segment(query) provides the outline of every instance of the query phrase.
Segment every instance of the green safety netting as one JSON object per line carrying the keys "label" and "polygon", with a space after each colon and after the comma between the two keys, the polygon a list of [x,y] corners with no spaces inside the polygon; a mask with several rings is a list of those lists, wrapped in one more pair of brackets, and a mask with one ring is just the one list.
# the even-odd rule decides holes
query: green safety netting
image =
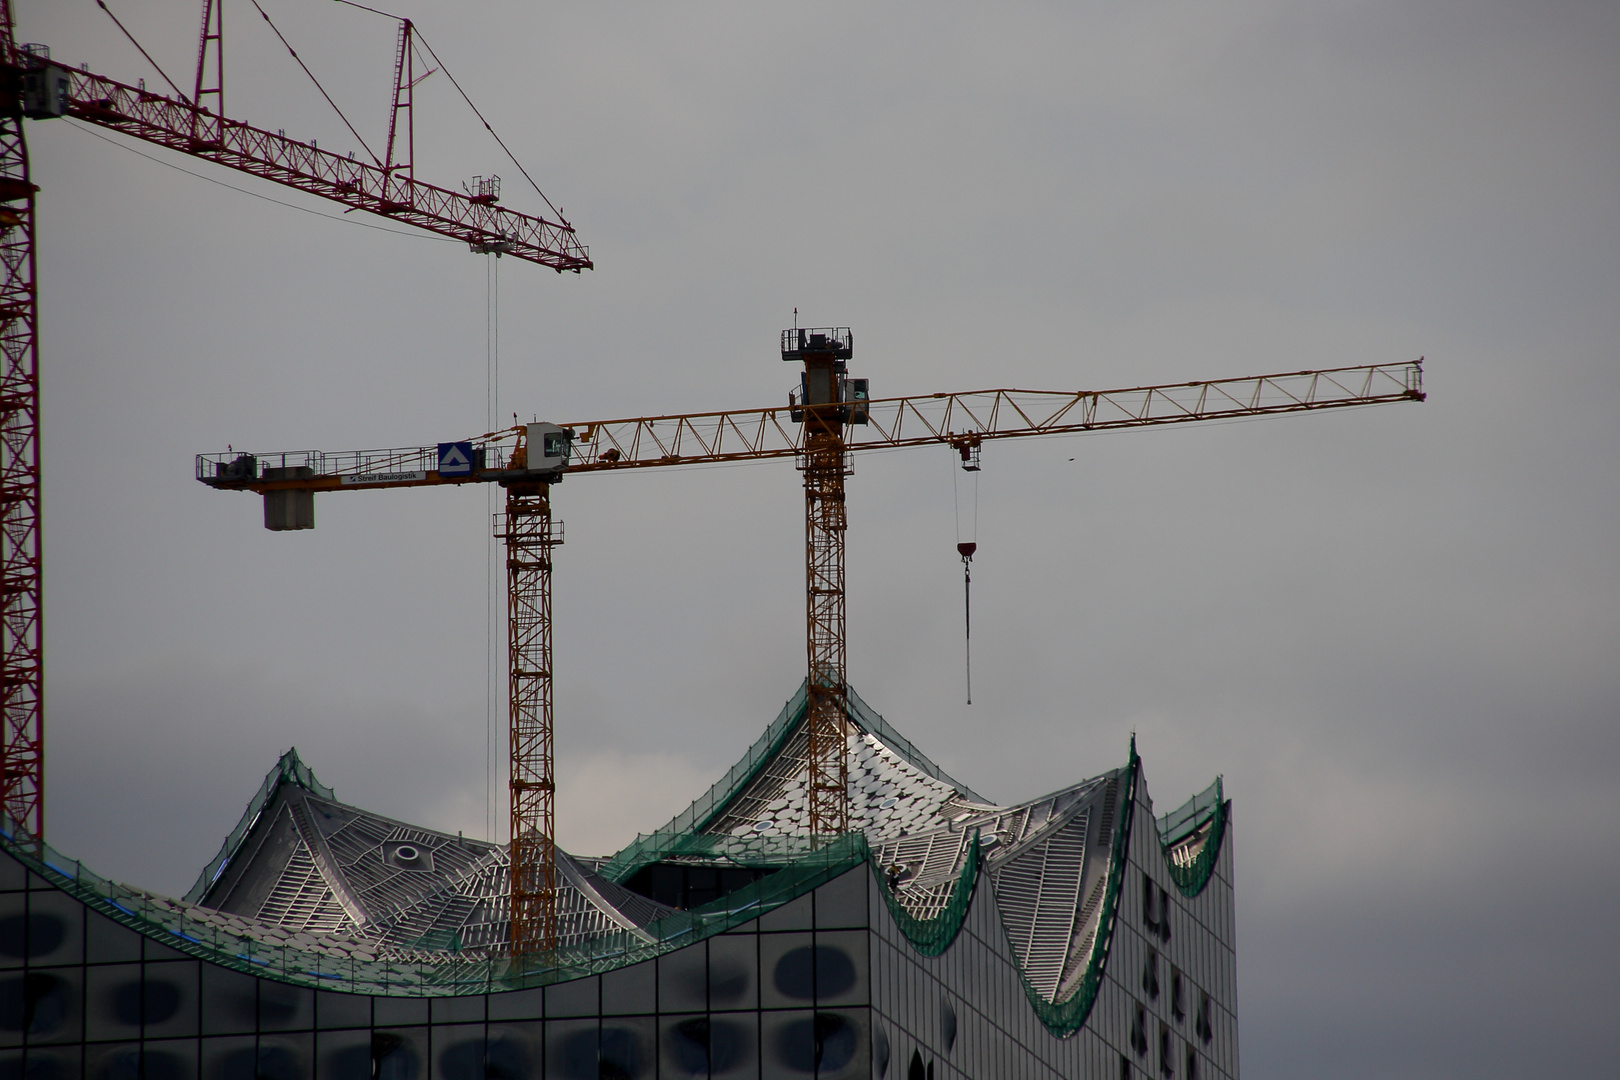
{"label": "green safety netting", "polygon": [[1111,944],[1120,895],[1124,880],[1128,846],[1134,815],[1134,796],[1140,769],[1133,734],[1127,775],[1119,790],[1120,811],[1114,833],[1104,898],[1086,970],[1074,992],[1061,1002],[1047,1002],[1020,971],[1020,978],[1027,997],[1041,1022],[1054,1035],[1062,1039],[1078,1031],[1085,1023],[1098,995]]}
{"label": "green safety netting", "polygon": [[306,764],[301,761],[295,748],[291,748],[278,760],[249,804],[238,824],[225,840],[219,852],[206,866],[184,898],[189,904],[200,901],[248,833],[265,806],[270,802],[281,783],[291,782],[323,798],[336,800],[333,790],[320,783]]}
{"label": "green safety netting", "polygon": [[[638,930],[615,932],[524,963],[458,954],[455,941],[421,941],[422,952],[367,962],[235,935],[188,913],[185,905],[106,880],[17,831],[11,820],[0,815],[0,847],[33,871],[102,914],[185,953],[230,968],[298,985],[386,996],[444,996],[509,990],[574,979],[637,963],[740,926],[867,862],[898,928],[921,956],[939,956],[956,940],[974,898],[983,863],[977,833],[944,910],[931,919],[918,919],[905,909],[886,880],[863,834],[851,833],[818,846],[807,837],[708,836],[697,831],[749,782],[803,717],[805,697],[803,686],[748,754],[707,795],[657,833],[640,837],[598,871],[616,881],[661,858],[687,856],[776,872],[707,905],[669,915]],[[1075,992],[1061,1002],[1047,1002],[1019,971],[1024,990],[1041,1023],[1058,1038],[1073,1034],[1084,1024],[1096,1000],[1110,948],[1124,875],[1140,765],[1133,737],[1111,850],[1105,894],[1087,968]],[[1208,823],[1209,835],[1197,858],[1185,868],[1169,863],[1172,876],[1185,895],[1195,896],[1207,882],[1221,846],[1228,806],[1220,781],[1156,823],[1164,850]],[[290,750],[270,773],[256,798],[188,898],[205,891],[282,781],[292,781],[326,798],[334,797]]]}
{"label": "green safety netting", "polygon": [[977,885],[981,861],[980,834],[975,830],[962,870],[942,911],[932,919],[922,919],[912,915],[899,901],[874,859],[872,869],[891,914],[902,933],[920,954],[931,957],[941,955],[955,939],[967,916]]}
{"label": "green safety netting", "polygon": [[[701,831],[726,811],[732,800],[752,782],[766,763],[775,757],[804,720],[808,702],[807,682],[803,682],[758,740],[734,766],[702,796],[658,830],[642,835],[595,869],[605,878],[620,884],[651,863],[678,855],[727,858],[741,866],[766,867],[782,864],[809,849],[808,841],[796,846],[784,838],[774,847],[771,841],[704,836]],[[849,718],[919,771],[956,789],[965,797],[983,803],[983,797],[949,776],[865,703],[852,688],[845,687]]]}
{"label": "green safety netting", "polygon": [[803,684],[784,705],[778,715],[739,761],[703,795],[664,826],[650,834],[638,834],[637,838],[605,863],[597,867],[597,872],[609,880],[621,883],[643,867],[664,857],[685,838],[693,837],[749,783],[768,760],[774,756],[803,717],[807,706],[807,684]]}
{"label": "green safety netting", "polygon": [[445,996],[509,990],[579,978],[636,963],[734,928],[784,904],[871,859],[864,837],[853,833],[803,853],[784,869],[710,904],[668,916],[636,931],[622,931],[559,950],[545,959],[516,965],[511,959],[428,952],[368,961],[272,943],[231,933],[215,923],[192,914],[187,905],[109,881],[47,846],[18,833],[12,821],[0,816],[0,848],[53,885],[83,901],[88,907],[184,954],[244,972],[321,989],[390,996]]}
{"label": "green safety netting", "polygon": [[[1159,818],[1156,823],[1170,876],[1185,897],[1194,898],[1204,889],[1211,877],[1223,843],[1229,804],[1224,798],[1222,777],[1217,777],[1210,787],[1195,796],[1182,806]],[[1168,856],[1172,847],[1207,826],[1208,833],[1198,853],[1190,863],[1179,865]]]}

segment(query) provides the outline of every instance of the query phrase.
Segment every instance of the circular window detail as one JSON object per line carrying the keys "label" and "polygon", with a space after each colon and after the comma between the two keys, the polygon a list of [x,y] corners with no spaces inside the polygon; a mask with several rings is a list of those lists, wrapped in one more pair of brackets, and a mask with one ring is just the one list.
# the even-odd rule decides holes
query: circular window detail
{"label": "circular window detail", "polygon": [[143,989],[140,981],[130,981],[115,987],[111,995],[114,1015],[122,1022],[134,1026],[160,1024],[172,1018],[179,1010],[182,994],[177,986],[164,982],[148,982]]}
{"label": "circular window detail", "polygon": [[0,1030],[23,1032],[36,1036],[53,1034],[64,1025],[70,1014],[76,995],[64,981],[53,975],[35,972],[0,981]]}
{"label": "circular window detail", "polygon": [[817,1012],[813,1017],[788,1023],[779,1030],[774,1048],[778,1063],[795,1072],[807,1074],[830,1074],[841,1070],[854,1059],[859,1043],[857,1027],[846,1018],[837,1014]]}
{"label": "circular window detail", "polygon": [[439,1059],[443,1077],[447,1080],[523,1080],[533,1074],[527,1049],[514,1039],[498,1037],[491,1039],[474,1039],[452,1045],[441,1054]]}
{"label": "circular window detail", "polygon": [[633,1030],[621,1027],[604,1026],[599,1035],[593,1030],[579,1031],[562,1040],[554,1063],[560,1075],[570,1080],[633,1080],[650,1075],[649,1063],[644,1052],[642,1041]]}
{"label": "circular window detail", "polygon": [[855,966],[849,955],[842,950],[831,946],[814,946],[794,949],[783,955],[776,965],[774,976],[776,988],[786,996],[803,1000],[809,1000],[818,997],[825,999],[842,995],[854,987],[856,980]]}
{"label": "circular window detail", "polygon": [[666,1032],[665,1045],[670,1062],[685,1074],[700,1076],[726,1072],[742,1062],[747,1045],[747,1033],[742,1025],[728,1020],[697,1017],[673,1024]]}
{"label": "circular window detail", "polygon": [[54,952],[62,945],[66,935],[66,923],[54,916],[42,914],[16,915],[0,920],[0,954],[19,959],[29,956],[39,958]]}
{"label": "circular window detail", "polygon": [[883,1080],[886,1076],[890,1058],[890,1043],[885,1029],[879,1024],[873,1023],[873,1060],[874,1074],[878,1080]]}

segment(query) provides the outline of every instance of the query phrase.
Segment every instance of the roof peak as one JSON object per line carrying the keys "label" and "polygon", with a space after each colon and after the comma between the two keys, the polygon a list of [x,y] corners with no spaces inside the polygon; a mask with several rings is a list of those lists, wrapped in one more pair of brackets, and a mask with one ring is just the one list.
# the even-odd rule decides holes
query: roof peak
{"label": "roof peak", "polygon": [[187,902],[196,903],[200,900],[246,837],[256,819],[283,783],[291,783],[322,798],[336,801],[335,791],[320,782],[308,765],[303,762],[295,746],[285,751],[268,773],[233,830],[225,839],[218,853],[204,867],[198,878],[184,898]]}

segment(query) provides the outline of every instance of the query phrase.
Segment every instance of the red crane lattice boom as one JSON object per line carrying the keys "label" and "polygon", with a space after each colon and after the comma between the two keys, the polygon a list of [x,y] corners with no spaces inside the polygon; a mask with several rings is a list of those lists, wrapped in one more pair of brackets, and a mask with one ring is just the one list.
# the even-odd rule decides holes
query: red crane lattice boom
{"label": "red crane lattice boom", "polygon": [[[0,811],[24,835],[43,840],[43,701],[37,309],[35,274],[35,186],[32,182],[22,120],[67,116],[460,241],[478,252],[505,254],[562,272],[589,269],[594,265],[571,224],[500,207],[494,178],[465,193],[421,182],[414,177],[413,94],[416,83],[412,22],[401,19],[387,155],[365,162],[230,119],[224,112],[224,37],[222,0],[203,0],[192,97],[175,87],[173,97],[51,61],[47,48],[16,43],[10,0],[0,0]],[[404,112],[403,139],[395,139]],[[401,142],[404,160],[392,160]]]}

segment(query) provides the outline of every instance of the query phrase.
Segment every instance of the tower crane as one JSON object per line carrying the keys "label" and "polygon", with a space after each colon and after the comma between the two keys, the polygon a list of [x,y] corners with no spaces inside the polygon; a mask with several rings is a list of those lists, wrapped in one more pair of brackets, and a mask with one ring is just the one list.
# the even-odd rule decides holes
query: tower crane
{"label": "tower crane", "polygon": [[11,0],[0,0],[0,811],[28,836],[43,840],[43,663],[37,291],[35,277],[35,215],[38,186],[32,182],[23,120],[70,117],[461,241],[475,251],[509,255],[563,272],[593,268],[589,254],[566,219],[528,215],[499,205],[499,178],[482,178],[465,193],[425,183],[415,176],[413,95],[416,84],[417,29],[409,19],[399,19],[392,102],[385,153],[361,160],[234,120],[225,113],[223,0],[203,0],[195,78],[190,95],[170,81],[171,96],[53,61],[46,46],[15,41]]}
{"label": "tower crane", "polygon": [[796,458],[805,491],[809,791],[811,834],[825,838],[847,831],[849,824],[845,643],[845,483],[854,451],[948,445],[974,468],[984,441],[1244,418],[1423,399],[1422,360],[1097,392],[997,390],[872,399],[868,380],[848,376],[854,341],[848,328],[783,331],[781,358],[803,366],[787,406],[563,424],[537,421],[463,441],[377,451],[202,454],[196,458],[196,478],[215,489],[255,491],[263,496],[265,527],[278,531],[314,527],[314,493],[496,482],[506,489],[506,507],[495,526],[507,549],[509,650],[511,951],[518,957],[551,951],[556,942],[551,604],[552,554],[563,538],[552,521],[551,489],[567,475],[784,458]]}

